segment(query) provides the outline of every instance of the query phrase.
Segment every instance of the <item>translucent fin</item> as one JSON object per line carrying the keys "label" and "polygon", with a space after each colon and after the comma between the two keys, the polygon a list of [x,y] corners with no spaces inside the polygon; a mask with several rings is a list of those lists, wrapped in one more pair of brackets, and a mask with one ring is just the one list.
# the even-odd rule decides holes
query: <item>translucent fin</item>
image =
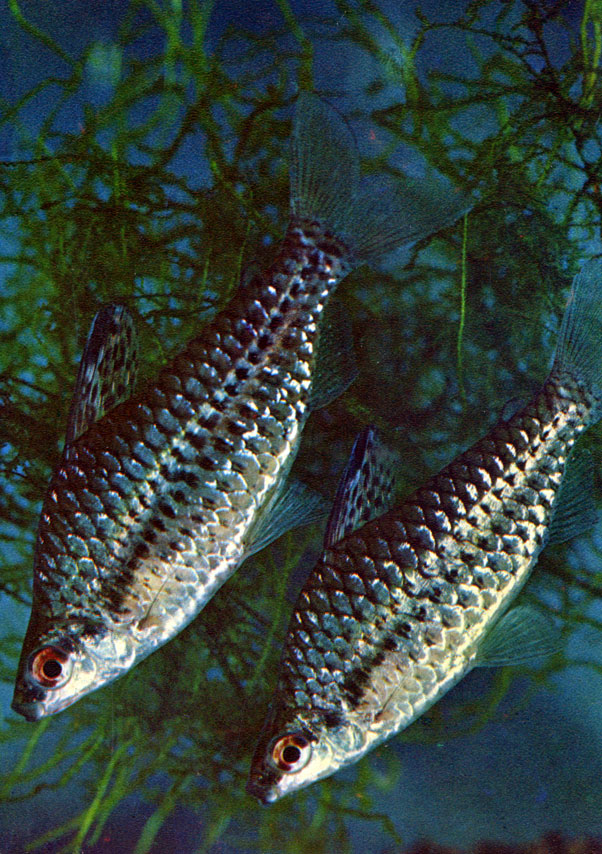
{"label": "translucent fin", "polygon": [[599,419],[602,414],[602,259],[596,259],[585,264],[574,280],[560,329],[558,345],[553,369],[561,377],[565,373],[582,383],[587,391],[595,396],[598,402],[593,418]]}
{"label": "translucent fin", "polygon": [[265,548],[285,533],[298,527],[323,520],[327,515],[327,504],[324,498],[297,480],[290,480],[285,486],[268,504],[262,512],[260,519],[251,532],[250,538],[245,548],[245,559]]}
{"label": "translucent fin", "polygon": [[582,534],[592,528],[598,518],[593,498],[594,490],[594,468],[591,455],[587,449],[576,448],[572,453],[567,465],[564,477],[559,488],[554,510],[554,514],[549,528],[548,543],[562,543]]}
{"label": "translucent fin", "polygon": [[395,466],[396,456],[383,442],[375,427],[369,426],[363,429],[356,439],[350,457],[339,484],[326,530],[324,542],[325,548],[329,548],[359,526],[388,511],[392,505],[395,491]]}
{"label": "translucent fin", "polygon": [[313,95],[303,92],[298,99],[292,136],[291,189],[291,209],[294,216],[307,219],[318,219],[333,231],[349,248],[355,260],[374,263],[393,250],[422,238],[452,223],[472,207],[472,202],[456,190],[444,178],[415,180],[406,176],[398,179],[360,179],[359,158],[349,129],[338,114]]}
{"label": "translucent fin", "polygon": [[358,373],[353,344],[353,339],[350,320],[338,302],[330,302],[327,308],[321,325],[316,362],[313,377],[309,403],[312,410],[324,407],[346,390],[356,378]]}
{"label": "translucent fin", "polygon": [[475,666],[511,666],[529,662],[536,658],[551,655],[560,648],[560,633],[552,622],[535,609],[528,606],[517,606],[505,614],[481,642],[475,662]]}
{"label": "translucent fin", "polygon": [[136,379],[138,366],[138,342],[132,317],[124,306],[110,304],[99,311],[94,317],[81,359],[66,430],[66,447],[85,432],[88,427],[116,405],[131,396]]}
{"label": "translucent fin", "polygon": [[293,214],[300,218],[322,220],[340,236],[347,225],[347,209],[359,186],[360,175],[359,156],[350,130],[339,115],[314,95],[304,92],[298,96],[291,141],[291,209]]}

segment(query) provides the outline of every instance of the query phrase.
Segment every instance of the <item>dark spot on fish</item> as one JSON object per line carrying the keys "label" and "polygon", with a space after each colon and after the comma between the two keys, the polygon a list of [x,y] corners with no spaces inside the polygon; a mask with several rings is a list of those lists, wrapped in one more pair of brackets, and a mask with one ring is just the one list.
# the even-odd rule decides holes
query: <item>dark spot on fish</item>
{"label": "dark spot on fish", "polygon": [[248,354],[248,360],[250,364],[255,365],[259,364],[263,357],[263,354],[259,351],[255,350],[251,350]]}
{"label": "dark spot on fish", "polygon": [[199,466],[208,470],[213,471],[217,470],[219,466],[219,462],[207,454],[203,454],[198,457],[198,464]]}
{"label": "dark spot on fish", "polygon": [[255,330],[243,319],[236,324],[236,333],[242,345],[246,347],[251,343],[256,336]]}
{"label": "dark spot on fish", "polygon": [[380,650],[374,656],[371,662],[372,666],[377,667],[381,665],[385,659],[385,655],[384,651]]}
{"label": "dark spot on fish", "polygon": [[387,636],[383,642],[383,646],[384,650],[389,651],[396,651],[398,648],[398,644],[394,637]]}
{"label": "dark spot on fish", "polygon": [[153,520],[153,523],[156,529],[161,532],[165,532],[166,531],[166,527],[162,520],[158,518],[157,518]]}
{"label": "dark spot on fish", "polygon": [[280,304],[280,313],[284,314],[288,313],[291,309],[293,304],[291,300],[287,297],[284,297]]}
{"label": "dark spot on fish", "polygon": [[396,633],[406,638],[410,638],[412,634],[412,624],[406,620],[402,620],[396,627]]}
{"label": "dark spot on fish", "polygon": [[[241,436],[249,429],[245,423],[230,418],[225,420],[225,426],[228,431],[234,435]],[[242,404],[238,407],[241,414],[250,419],[254,418],[257,414],[254,409],[246,404]]]}
{"label": "dark spot on fish", "polygon": [[323,719],[325,724],[328,729],[332,729],[340,726],[343,722],[343,718],[340,712],[334,711],[329,711],[324,714]]}
{"label": "dark spot on fish", "polygon": [[272,343],[272,337],[269,333],[265,333],[260,336],[258,342],[258,346],[262,349],[267,349]]}
{"label": "dark spot on fish", "polygon": [[301,291],[301,286],[299,281],[295,281],[292,285],[289,292],[291,297],[294,299],[297,299]]}
{"label": "dark spot on fish", "polygon": [[160,467],[160,472],[163,478],[168,482],[173,482],[178,479],[177,476],[177,470],[171,470],[169,462],[163,462]]}
{"label": "dark spot on fish", "polygon": [[181,479],[191,488],[197,488],[199,484],[199,479],[197,475],[190,471],[182,470],[181,473]]}
{"label": "dark spot on fish", "polygon": [[238,389],[238,384],[235,382],[229,382],[224,385],[224,390],[228,395],[233,396],[237,393]]}
{"label": "dark spot on fish", "polygon": [[181,504],[185,503],[188,499],[187,495],[181,490],[176,490],[173,494],[174,499],[179,503]]}
{"label": "dark spot on fish", "polygon": [[517,525],[516,528],[515,533],[523,542],[527,542],[530,538],[530,534],[528,529],[522,525]]}
{"label": "dark spot on fish", "polygon": [[238,366],[235,371],[235,374],[238,380],[244,380],[248,378],[250,371],[247,366]]}
{"label": "dark spot on fish", "polygon": [[172,449],[172,454],[176,461],[180,463],[182,463],[186,462],[186,460],[185,456],[181,450],[177,447],[176,447]]}
{"label": "dark spot on fish", "polygon": [[151,543],[151,544],[156,542],[157,536],[155,532],[151,528],[147,528],[142,535],[146,542]]}
{"label": "dark spot on fish", "polygon": [[[176,512],[170,503],[164,500],[160,500],[157,505],[160,512],[165,516],[172,519],[176,517]],[[165,530],[165,528],[162,529]]]}
{"label": "dark spot on fish", "polygon": [[439,602],[443,594],[442,588],[438,585],[433,585],[430,590],[429,595],[430,600],[434,602]]}
{"label": "dark spot on fish", "polygon": [[502,517],[498,517],[491,520],[491,529],[494,534],[504,534],[509,532],[509,519]]}
{"label": "dark spot on fish", "polygon": [[150,551],[146,542],[140,542],[135,545],[134,551],[134,555],[139,558],[144,558],[148,556]]}
{"label": "dark spot on fish", "polygon": [[215,447],[217,451],[226,454],[230,453],[233,449],[233,443],[228,439],[224,437],[220,436],[215,436],[213,442]]}
{"label": "dark spot on fish", "polygon": [[515,484],[516,477],[514,473],[509,473],[505,475],[506,483],[511,486],[514,486]]}
{"label": "dark spot on fish", "polygon": [[365,669],[360,667],[353,670],[345,680],[343,684],[343,690],[346,694],[352,707],[357,706],[364,692],[364,688],[369,679],[369,674]]}
{"label": "dark spot on fish", "polygon": [[202,450],[205,446],[207,441],[207,437],[202,433],[190,432],[186,432],[186,438],[190,444],[197,450]]}
{"label": "dark spot on fish", "polygon": [[169,543],[169,547],[174,551],[179,551],[180,547],[180,543],[176,540],[171,540]]}
{"label": "dark spot on fish", "polygon": [[284,323],[284,319],[281,314],[276,314],[271,318],[269,325],[270,330],[273,332],[279,329]]}
{"label": "dark spot on fish", "polygon": [[[215,414],[219,420],[219,414],[224,412],[229,405],[229,399],[225,398],[214,397],[211,402],[212,406],[216,410]],[[207,419],[204,423],[206,425],[207,423]]]}
{"label": "dark spot on fish", "polygon": [[220,419],[220,416],[218,412],[213,412],[206,416],[199,416],[199,422],[204,426],[210,429],[216,426]]}

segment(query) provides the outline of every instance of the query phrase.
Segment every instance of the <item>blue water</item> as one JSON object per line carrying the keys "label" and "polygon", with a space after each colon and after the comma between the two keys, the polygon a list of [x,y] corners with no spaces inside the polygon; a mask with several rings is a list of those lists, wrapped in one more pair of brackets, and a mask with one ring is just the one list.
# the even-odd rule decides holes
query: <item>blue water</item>
{"label": "blue water", "polygon": [[[344,817],[351,852],[390,852],[394,843],[383,816],[391,822],[405,847],[423,839],[465,849],[485,839],[509,843],[528,842],[550,831],[573,835],[602,835],[602,672],[575,665],[538,684],[524,675],[512,682],[498,709],[480,731],[433,743],[412,743],[412,734],[394,739],[365,760],[372,769],[367,783],[356,766],[340,772],[332,786],[334,801],[328,806],[309,793],[302,832],[288,823],[297,806],[283,804],[268,811],[242,794],[243,781],[235,776],[230,785],[237,805],[228,804],[219,832],[219,804],[211,797],[202,768],[186,796],[178,800],[157,835],[151,850],[190,853],[203,850],[224,854],[261,850],[268,854],[291,850],[296,833],[312,848],[308,825],[323,822],[323,809]],[[84,104],[100,108],[111,100],[118,67],[118,25],[129,3],[62,0],[58,3],[21,4],[24,15],[75,57],[96,44],[96,63],[89,66],[80,89],[57,114],[54,129],[76,133],[85,123]],[[350,21],[329,2],[292,2],[293,13],[310,21],[304,31],[315,47],[315,88],[330,91],[341,110],[383,107],[405,97],[402,84],[380,57],[367,58],[355,44],[336,41]],[[88,761],[66,784],[53,788],[60,775],[55,769],[38,778],[36,790],[18,784],[0,806],[0,853],[17,854],[43,834],[91,805],[106,768]],[[0,96],[8,106],[47,78],[65,74],[65,61],[20,29],[6,7],[0,14]],[[157,807],[168,795],[172,781],[166,770],[155,779],[156,804],[133,786],[115,806],[95,844],[84,841],[81,850],[87,854],[135,851],[142,832]],[[230,24],[241,24],[260,34],[282,21],[277,3],[263,0],[244,5],[233,0],[218,0],[205,39],[211,51]],[[24,139],[34,138],[55,102],[57,89],[50,86],[21,108],[18,120],[0,130],[0,160],[19,160]],[[16,766],[34,729],[10,711],[12,683],[0,681],[0,699],[4,720],[0,735],[0,767],[3,777]],[[434,70],[470,74],[475,60],[444,30],[437,30],[431,47],[420,60]],[[486,670],[471,674],[440,703],[444,718],[464,703],[488,696],[494,675]],[[22,774],[50,759],[74,719],[71,710],[50,721]],[[600,634],[586,626],[572,635],[568,649],[575,660],[602,663]],[[0,602],[4,657],[7,637],[24,633],[29,609],[6,596]],[[183,147],[176,167],[199,186],[211,183],[211,168],[199,156],[200,146]],[[416,27],[415,6],[381,0],[380,8],[389,15],[408,46]],[[387,151],[388,136],[380,132],[373,138],[371,123],[359,119],[354,126],[361,151],[372,155]],[[441,4],[433,0],[420,6],[426,16],[443,22],[461,12],[467,4],[460,2]],[[493,121],[487,111],[478,110],[458,122],[463,133],[473,122],[475,141],[490,133]],[[572,551],[573,567],[597,566],[598,552],[581,544]],[[131,48],[133,57],[160,48],[151,30]],[[105,701],[115,709],[115,733],[119,733],[120,688],[104,688]],[[398,59],[398,47],[391,35],[375,27],[384,54]],[[392,157],[418,173],[422,167],[411,151],[396,152]],[[0,545],[0,557],[7,567],[17,558],[8,534]],[[581,4],[569,4],[565,18],[577,37]],[[337,22],[326,40],[314,37],[324,32],[318,17],[331,14]],[[568,57],[567,42],[559,37],[554,61],[560,68]],[[4,255],[20,236],[9,226],[0,247]],[[384,80],[368,104],[363,92],[372,79]],[[589,619],[602,619],[602,609],[594,599],[586,608]],[[64,838],[36,850],[54,854],[66,843]],[[5,263],[0,270],[0,293],[12,267]],[[448,460],[446,447],[423,451]],[[207,680],[198,691],[199,705],[211,688]],[[119,737],[114,734],[109,751],[119,750]],[[92,728],[77,732],[74,743],[85,738]],[[480,51],[488,51],[487,42],[475,39]],[[583,237],[583,252],[596,244]],[[143,106],[131,119],[145,118]],[[600,155],[592,141],[591,157]],[[139,12],[142,25],[149,17]],[[144,705],[138,711],[144,723]]]}

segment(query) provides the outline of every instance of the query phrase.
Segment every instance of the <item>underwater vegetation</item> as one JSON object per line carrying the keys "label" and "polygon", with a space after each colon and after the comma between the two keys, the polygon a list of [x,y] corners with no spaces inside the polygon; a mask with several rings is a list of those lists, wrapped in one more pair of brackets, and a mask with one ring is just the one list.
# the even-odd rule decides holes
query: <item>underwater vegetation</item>
{"label": "underwater vegetation", "polygon": [[[94,313],[111,300],[127,306],[139,333],[142,381],[153,378],[168,359],[232,298],[240,281],[270,263],[288,216],[288,141],[297,90],[315,90],[351,118],[366,174],[437,170],[466,192],[477,190],[479,202],[462,222],[416,244],[383,270],[355,269],[336,295],[353,328],[359,378],[341,397],[309,418],[294,473],[330,499],[355,436],[367,423],[376,423],[401,458],[400,493],[408,494],[495,423],[509,398],[528,398],[547,374],[570,279],[600,247],[601,171],[600,9],[598,3],[466,2],[441,13],[423,6],[404,19],[387,3],[334,1],[310,12],[301,4],[276,0],[245,20],[229,15],[227,3],[134,0],[121,4],[114,35],[100,40],[82,25],[78,49],[36,8],[10,0],[6,14],[15,39],[38,56],[38,76],[4,92],[0,113],[3,280],[0,292],[0,588],[4,602],[0,669],[7,696],[3,729],[0,821],[9,851],[111,851],[127,824],[129,851],[161,851],[186,824],[185,851],[361,851],[364,832],[377,850],[404,850],[413,837],[415,817],[392,806],[408,768],[404,749],[453,743],[459,753],[473,734],[492,730],[502,708],[520,713],[535,695],[576,665],[587,670],[594,692],[602,674],[601,661],[570,642],[577,630],[600,637],[598,543],[595,531],[574,544],[545,551],[522,599],[550,615],[562,629],[563,648],[538,667],[505,668],[480,679],[477,691],[452,693],[381,753],[266,810],[243,792],[248,767],[271,693],[293,601],[320,549],[322,533],[316,526],[284,537],[248,561],[183,633],[113,685],[80,701],[58,718],[27,724],[9,712],[9,698],[31,599],[32,552],[41,500],[60,455],[79,356]],[[595,461],[602,459],[600,428],[593,428],[585,439]],[[600,795],[594,772],[582,800],[595,805]],[[559,823],[562,810],[549,805],[549,822]]]}

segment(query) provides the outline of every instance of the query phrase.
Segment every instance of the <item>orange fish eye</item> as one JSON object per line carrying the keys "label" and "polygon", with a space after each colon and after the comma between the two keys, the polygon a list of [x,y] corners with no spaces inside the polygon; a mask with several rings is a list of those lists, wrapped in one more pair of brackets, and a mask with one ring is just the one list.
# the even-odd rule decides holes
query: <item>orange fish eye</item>
{"label": "orange fish eye", "polygon": [[41,686],[51,688],[59,687],[67,681],[71,675],[72,665],[69,655],[60,647],[49,645],[38,650],[34,653],[30,661],[30,675]]}
{"label": "orange fish eye", "polygon": [[271,760],[275,767],[282,771],[290,773],[298,771],[306,765],[311,755],[311,745],[308,739],[300,733],[290,733],[276,739],[273,743],[270,752]]}

